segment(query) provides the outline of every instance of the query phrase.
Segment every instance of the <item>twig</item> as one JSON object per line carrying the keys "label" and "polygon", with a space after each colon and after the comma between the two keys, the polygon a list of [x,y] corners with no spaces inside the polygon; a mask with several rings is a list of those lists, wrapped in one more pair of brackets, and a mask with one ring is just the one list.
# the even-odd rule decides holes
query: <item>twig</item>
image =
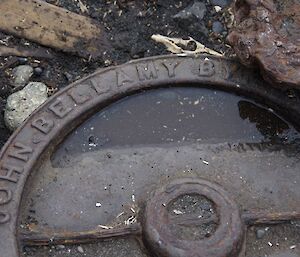
{"label": "twig", "polygon": [[136,223],[125,227],[114,228],[108,229],[103,229],[101,228],[93,230],[80,232],[60,231],[45,231],[47,232],[42,231],[26,232],[21,233],[20,238],[24,245],[31,246],[53,245],[68,244],[72,244],[89,243],[95,241],[102,240],[119,237],[131,236],[140,235],[142,230],[141,225]]}
{"label": "twig", "polygon": [[275,213],[255,212],[249,212],[243,214],[242,217],[246,225],[271,225],[275,224],[286,223],[293,220],[300,220],[300,213],[298,212],[287,212]]}

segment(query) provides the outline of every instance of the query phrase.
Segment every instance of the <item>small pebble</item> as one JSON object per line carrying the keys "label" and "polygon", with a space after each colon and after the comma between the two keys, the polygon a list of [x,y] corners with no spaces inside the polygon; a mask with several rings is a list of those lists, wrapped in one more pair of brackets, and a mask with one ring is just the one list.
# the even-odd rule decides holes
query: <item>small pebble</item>
{"label": "small pebble", "polygon": [[222,31],[223,33],[224,28],[222,23],[219,21],[215,21],[214,23],[213,21],[212,28],[213,32],[220,34]]}
{"label": "small pebble", "polygon": [[222,7],[218,6],[214,6],[214,8],[216,12],[220,12],[222,9]]}
{"label": "small pebble", "polygon": [[65,246],[63,245],[57,245],[56,249],[57,248],[59,250],[65,249]]}
{"label": "small pebble", "polygon": [[77,249],[79,253],[84,253],[84,249],[80,246],[78,246]]}
{"label": "small pebble", "polygon": [[227,0],[211,0],[211,4],[214,5],[220,6],[223,7],[227,6],[229,3],[229,1]]}
{"label": "small pebble", "polygon": [[256,235],[257,239],[262,239],[266,233],[267,232],[263,229],[257,229],[256,231]]}
{"label": "small pebble", "polygon": [[191,7],[190,8],[191,13],[195,16],[200,20],[202,20],[203,19],[205,15],[207,10],[206,11],[206,7],[204,3],[202,2],[195,1]]}
{"label": "small pebble", "polygon": [[43,73],[43,69],[41,67],[38,67],[34,68],[34,74],[38,76],[39,76]]}
{"label": "small pebble", "polygon": [[45,84],[38,82],[31,82],[21,90],[10,95],[7,99],[4,116],[5,123],[8,128],[13,131],[22,124],[25,119],[36,109],[47,100],[47,87]]}
{"label": "small pebble", "polygon": [[48,69],[47,68],[44,72],[44,74],[45,78],[49,79],[51,75],[51,71]]}
{"label": "small pebble", "polygon": [[64,75],[69,82],[71,82],[73,79],[73,77],[70,73],[66,72],[65,71]]}
{"label": "small pebble", "polygon": [[13,78],[14,80],[13,85],[16,87],[18,87],[26,85],[31,77],[33,73],[33,68],[29,65],[22,65],[15,67],[12,71]]}
{"label": "small pebble", "polygon": [[185,21],[192,22],[194,21],[194,17],[196,17],[196,19],[201,20],[204,18],[207,11],[205,3],[198,1],[194,1],[193,4],[190,5],[184,9],[180,11],[180,12],[173,16],[174,19],[178,21]]}
{"label": "small pebble", "polygon": [[18,60],[19,64],[26,64],[28,60],[26,57],[19,57]]}

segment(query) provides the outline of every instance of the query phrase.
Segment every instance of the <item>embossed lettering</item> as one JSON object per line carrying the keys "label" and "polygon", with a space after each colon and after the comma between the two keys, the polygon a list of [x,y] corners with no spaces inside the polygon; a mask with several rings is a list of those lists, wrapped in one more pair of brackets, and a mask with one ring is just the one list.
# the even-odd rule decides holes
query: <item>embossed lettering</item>
{"label": "embossed lettering", "polygon": [[37,119],[32,122],[31,126],[37,129],[42,132],[42,133],[47,134],[51,131],[54,126],[54,122],[51,120],[47,120],[46,118],[42,117],[41,117]]}
{"label": "embossed lettering", "polygon": [[148,62],[148,63],[137,65],[136,64],[136,68],[138,73],[139,80],[141,81],[155,79],[158,77],[156,68],[153,62]]}
{"label": "embossed lettering", "polygon": [[8,222],[9,222],[10,218],[10,215],[6,213],[0,212],[0,224],[4,224]]}
{"label": "embossed lettering", "polygon": [[49,108],[52,112],[60,118],[64,118],[71,110],[72,112],[72,108],[68,107],[66,107],[64,103],[63,103],[61,99],[58,99],[50,105]]}
{"label": "embossed lettering", "polygon": [[133,82],[134,81],[124,70],[120,69],[116,71],[117,82],[117,86],[119,87],[124,85],[124,84]]}
{"label": "embossed lettering", "polygon": [[110,89],[110,85],[107,83],[104,84],[98,83],[102,80],[98,79],[91,79],[90,82],[92,87],[96,92],[99,95],[103,94],[109,91]]}
{"label": "embossed lettering", "polygon": [[199,75],[202,76],[211,76],[215,74],[214,65],[215,64],[211,61],[209,60],[204,60],[204,61],[200,63],[200,68],[199,72],[200,71]]}
{"label": "embossed lettering", "polygon": [[[23,172],[23,168],[15,166],[8,164],[3,164],[0,171],[0,180],[5,180],[13,183],[17,183],[19,178],[18,179],[18,174],[21,174]],[[4,175],[1,175],[2,174]]]}
{"label": "embossed lettering", "polygon": [[34,134],[32,138],[32,142],[35,144],[39,144],[40,142],[45,141],[44,137],[40,135]]}
{"label": "embossed lettering", "polygon": [[23,161],[26,162],[29,160],[29,153],[30,155],[33,151],[31,147],[26,146],[23,144],[19,142],[16,142],[14,145],[13,151],[10,153],[9,154],[10,157],[14,157],[15,158]]}
{"label": "embossed lettering", "polygon": [[72,99],[73,99],[76,104],[80,104],[79,105],[84,103],[91,99],[91,96],[86,90],[87,85],[82,85],[75,87],[68,91],[68,93]]}
{"label": "embossed lettering", "polygon": [[[1,189],[0,187],[0,200],[0,205],[3,205],[9,203],[12,199],[12,191],[7,189]],[[1,196],[1,195],[5,195],[3,196]],[[2,194],[1,193],[2,191]]]}
{"label": "embossed lettering", "polygon": [[181,63],[177,62],[162,62],[162,65],[167,69],[168,75],[170,78],[175,77],[176,73],[175,74],[175,70],[179,65]]}

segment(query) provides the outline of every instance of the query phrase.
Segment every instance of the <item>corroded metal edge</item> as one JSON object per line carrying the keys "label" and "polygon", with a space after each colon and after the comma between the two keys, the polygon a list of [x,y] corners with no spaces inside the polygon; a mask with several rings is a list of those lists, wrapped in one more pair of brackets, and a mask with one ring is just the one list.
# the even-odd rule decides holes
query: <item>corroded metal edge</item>
{"label": "corroded metal edge", "polygon": [[[232,198],[223,188],[218,185],[205,180],[192,178],[185,178],[176,180],[155,192],[154,196],[150,198],[147,204],[144,225],[144,236],[146,243],[157,256],[176,256],[180,257],[193,256],[238,257],[243,244],[245,227],[241,219],[239,208]],[[168,204],[180,196],[186,194],[195,194],[205,196],[214,203],[219,221],[218,228],[211,236],[201,240],[188,240],[178,239],[178,235],[171,232],[168,218]],[[199,216],[190,217],[189,221],[199,222]],[[176,224],[175,219],[170,223]],[[182,214],[178,217],[182,219]]]}

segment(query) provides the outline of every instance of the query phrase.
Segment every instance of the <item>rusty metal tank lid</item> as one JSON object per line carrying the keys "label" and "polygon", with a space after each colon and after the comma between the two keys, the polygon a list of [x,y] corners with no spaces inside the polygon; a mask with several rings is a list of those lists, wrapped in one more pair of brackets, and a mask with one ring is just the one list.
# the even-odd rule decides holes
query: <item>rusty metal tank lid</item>
{"label": "rusty metal tank lid", "polygon": [[64,88],[31,115],[23,125],[15,132],[1,152],[0,187],[0,241],[1,257],[38,256],[60,257],[65,256],[130,256],[215,257],[300,256],[300,192],[299,188],[300,178],[300,96],[285,93],[266,84],[255,70],[249,70],[234,60],[205,55],[195,56],[163,56],[137,60],[119,66],[101,70]]}

